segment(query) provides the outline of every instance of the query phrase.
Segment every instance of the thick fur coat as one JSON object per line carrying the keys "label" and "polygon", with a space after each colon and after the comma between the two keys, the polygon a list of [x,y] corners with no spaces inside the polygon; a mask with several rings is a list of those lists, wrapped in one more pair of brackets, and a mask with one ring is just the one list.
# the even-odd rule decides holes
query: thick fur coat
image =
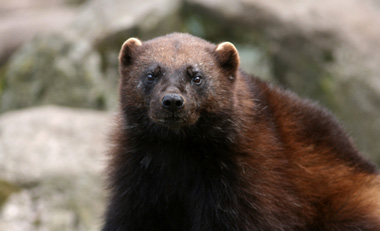
{"label": "thick fur coat", "polygon": [[277,231],[380,231],[380,179],[376,167],[362,157],[334,117],[328,112],[309,100],[301,99],[294,94],[247,75],[239,69],[239,54],[229,41],[215,45],[196,37],[186,34],[175,33],[143,42],[135,38],[128,39],[123,45],[119,55],[120,69],[120,113],[113,135],[113,146],[110,152],[109,175],[110,194],[103,231]]}

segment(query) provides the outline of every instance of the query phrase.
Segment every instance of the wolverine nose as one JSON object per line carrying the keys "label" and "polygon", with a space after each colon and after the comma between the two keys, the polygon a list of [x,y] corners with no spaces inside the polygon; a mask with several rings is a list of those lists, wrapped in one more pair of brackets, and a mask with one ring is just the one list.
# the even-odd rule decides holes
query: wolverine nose
{"label": "wolverine nose", "polygon": [[184,105],[184,100],[182,96],[178,94],[166,94],[162,99],[162,106],[167,109],[174,112],[175,111],[180,108]]}

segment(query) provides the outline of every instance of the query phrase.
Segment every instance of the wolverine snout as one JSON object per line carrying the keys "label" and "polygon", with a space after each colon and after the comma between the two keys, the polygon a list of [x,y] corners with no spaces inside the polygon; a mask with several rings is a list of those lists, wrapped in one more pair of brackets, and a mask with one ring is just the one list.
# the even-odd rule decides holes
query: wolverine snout
{"label": "wolverine snout", "polygon": [[178,109],[183,107],[184,105],[184,100],[182,96],[178,94],[167,94],[163,96],[161,103],[163,108],[164,108],[172,112],[174,112],[178,110]]}

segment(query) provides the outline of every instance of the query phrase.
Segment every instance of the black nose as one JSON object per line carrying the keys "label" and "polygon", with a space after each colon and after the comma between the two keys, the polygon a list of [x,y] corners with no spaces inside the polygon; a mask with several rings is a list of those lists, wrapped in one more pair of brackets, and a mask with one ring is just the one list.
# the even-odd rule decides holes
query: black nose
{"label": "black nose", "polygon": [[182,96],[178,94],[166,94],[162,99],[162,106],[167,109],[173,111],[175,111],[180,108],[184,105],[184,100]]}

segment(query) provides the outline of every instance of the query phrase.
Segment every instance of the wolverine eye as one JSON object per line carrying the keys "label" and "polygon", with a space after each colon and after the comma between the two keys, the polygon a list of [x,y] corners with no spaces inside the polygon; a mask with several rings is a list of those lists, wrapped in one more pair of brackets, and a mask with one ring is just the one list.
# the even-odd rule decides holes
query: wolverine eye
{"label": "wolverine eye", "polygon": [[154,75],[152,74],[147,74],[147,78],[148,82],[154,82],[156,79]]}
{"label": "wolverine eye", "polygon": [[192,78],[192,83],[194,83],[196,85],[200,85],[202,82],[202,77],[200,76],[194,76],[196,77]]}
{"label": "wolverine eye", "polygon": [[165,74],[163,71],[160,66],[154,65],[146,72],[146,76],[145,77],[148,83],[155,83],[160,77],[161,76]]}

